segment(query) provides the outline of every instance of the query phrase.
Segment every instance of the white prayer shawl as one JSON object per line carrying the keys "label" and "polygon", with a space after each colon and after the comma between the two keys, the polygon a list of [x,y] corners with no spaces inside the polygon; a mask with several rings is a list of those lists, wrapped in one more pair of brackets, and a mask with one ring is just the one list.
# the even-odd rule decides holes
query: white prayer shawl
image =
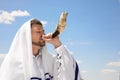
{"label": "white prayer shawl", "polygon": [[[22,25],[22,26],[18,31],[13,41],[9,51],[2,64],[0,70],[0,80],[41,80],[40,77],[41,76],[38,76],[35,70],[34,64],[33,61],[32,47],[31,34],[31,26],[30,21],[32,20],[30,20],[28,21]],[[45,75],[45,80],[81,80],[80,73],[79,74],[79,69],[76,62],[69,53],[69,52],[63,45],[56,49],[57,55],[58,56],[54,57],[50,54],[48,52],[46,46],[42,48],[42,58],[43,64]]]}

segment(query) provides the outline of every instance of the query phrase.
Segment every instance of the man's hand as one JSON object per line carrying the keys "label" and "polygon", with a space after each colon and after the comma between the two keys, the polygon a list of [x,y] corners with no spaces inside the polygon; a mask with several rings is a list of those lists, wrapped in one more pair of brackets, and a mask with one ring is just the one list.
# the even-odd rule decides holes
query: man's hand
{"label": "man's hand", "polygon": [[61,46],[62,43],[61,42],[59,39],[59,36],[57,36],[54,38],[52,38],[52,33],[48,33],[50,34],[46,34],[42,36],[42,39],[49,43],[50,43],[56,48],[60,46]]}

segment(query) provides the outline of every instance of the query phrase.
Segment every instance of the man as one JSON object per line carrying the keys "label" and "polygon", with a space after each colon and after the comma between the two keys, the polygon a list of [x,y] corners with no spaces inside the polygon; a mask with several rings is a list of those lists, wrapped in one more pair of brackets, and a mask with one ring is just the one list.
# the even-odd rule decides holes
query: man
{"label": "man", "polygon": [[[42,25],[41,22],[36,19],[32,19],[23,24],[16,34],[16,35],[13,41],[10,49],[8,53],[1,66],[0,73],[0,80],[81,80],[79,71],[78,66],[76,62],[73,58],[69,53],[69,52],[62,44],[58,36],[54,38],[52,38],[52,34],[51,33],[47,34],[44,33],[44,30]],[[57,54],[56,56],[52,56],[52,55],[48,53],[46,46],[46,42],[47,42],[53,45]]]}

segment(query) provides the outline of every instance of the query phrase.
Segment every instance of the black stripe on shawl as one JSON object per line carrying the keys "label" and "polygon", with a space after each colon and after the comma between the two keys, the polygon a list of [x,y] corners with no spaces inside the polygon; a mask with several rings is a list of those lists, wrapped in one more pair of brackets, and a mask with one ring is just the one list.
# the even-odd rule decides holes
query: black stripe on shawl
{"label": "black stripe on shawl", "polygon": [[31,80],[43,80],[40,78],[36,77],[32,77]]}
{"label": "black stripe on shawl", "polygon": [[73,80],[77,80],[78,78],[78,74],[79,70],[77,62],[76,61],[76,65],[75,74],[75,79]]}
{"label": "black stripe on shawl", "polygon": [[45,75],[45,78],[47,74],[50,78],[46,78],[46,80],[49,80],[53,78],[53,76],[48,73],[43,74]]}

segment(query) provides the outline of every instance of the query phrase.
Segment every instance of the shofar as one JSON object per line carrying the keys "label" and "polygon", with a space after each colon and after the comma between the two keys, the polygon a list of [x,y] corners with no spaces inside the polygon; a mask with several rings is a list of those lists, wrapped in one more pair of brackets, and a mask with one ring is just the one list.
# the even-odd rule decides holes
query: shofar
{"label": "shofar", "polygon": [[56,27],[52,35],[52,38],[54,38],[63,32],[66,26],[66,22],[68,13],[66,12],[62,12],[60,16],[60,18]]}

